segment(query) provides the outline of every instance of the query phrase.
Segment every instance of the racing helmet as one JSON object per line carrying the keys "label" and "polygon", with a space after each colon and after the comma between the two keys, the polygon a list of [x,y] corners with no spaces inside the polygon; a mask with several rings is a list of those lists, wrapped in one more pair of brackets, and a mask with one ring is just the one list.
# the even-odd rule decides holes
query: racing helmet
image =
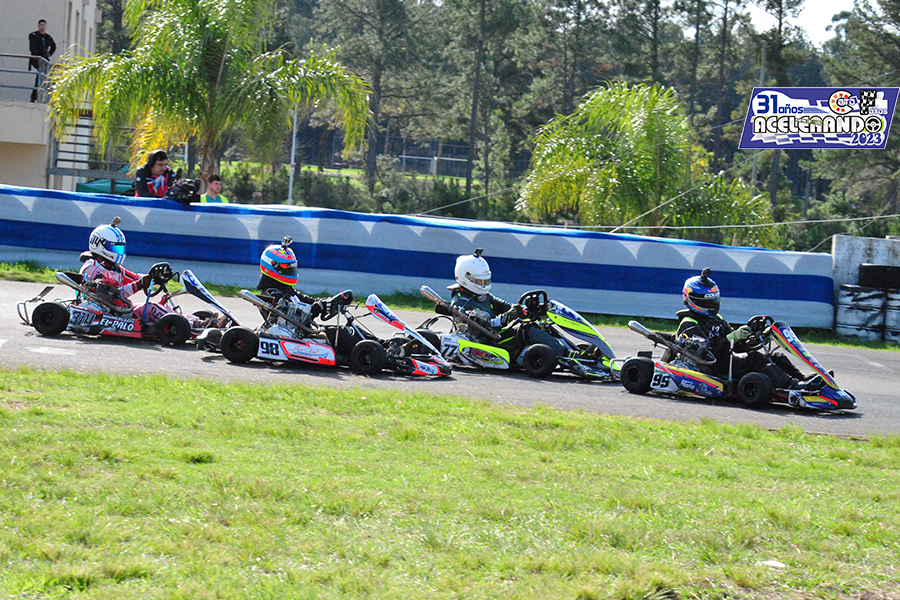
{"label": "racing helmet", "polygon": [[262,274],[290,286],[294,286],[297,282],[299,278],[298,271],[298,262],[295,254],[291,248],[289,247],[292,241],[290,237],[285,237],[280,245],[272,245],[266,248],[262,254],[260,260],[260,269]]}
{"label": "racing helmet", "polygon": [[126,256],[125,245],[126,247],[126,239],[124,234],[120,229],[115,226],[119,221],[117,217],[111,225],[102,225],[95,228],[91,233],[89,239],[89,251],[94,255],[98,256],[115,264],[121,265],[124,261]]}
{"label": "racing helmet", "polygon": [[455,278],[458,284],[464,288],[477,295],[483,295],[489,292],[491,288],[491,272],[487,261],[480,256],[483,251],[480,247],[473,255],[465,255],[457,257],[455,268]]}
{"label": "racing helmet", "polygon": [[715,282],[709,278],[711,271],[709,268],[704,268],[699,276],[695,276],[690,278],[685,281],[683,289],[683,296],[684,304],[692,311],[704,316],[713,316],[718,314],[720,305],[720,292]]}

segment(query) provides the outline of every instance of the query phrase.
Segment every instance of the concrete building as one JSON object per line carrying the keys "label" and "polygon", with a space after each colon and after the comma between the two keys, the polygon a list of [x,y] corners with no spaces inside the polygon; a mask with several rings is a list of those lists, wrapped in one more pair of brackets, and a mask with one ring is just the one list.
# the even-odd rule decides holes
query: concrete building
{"label": "concrete building", "polygon": [[77,178],[66,175],[52,175],[47,171],[52,167],[54,143],[44,93],[33,104],[30,99],[36,76],[35,70],[28,71],[28,34],[36,30],[39,18],[47,21],[47,31],[54,39],[57,49],[50,62],[55,65],[61,56],[66,53],[87,56],[95,51],[97,24],[102,17],[95,0],[30,0],[17,3],[3,14],[5,23],[0,30],[0,183],[10,185],[74,191]]}

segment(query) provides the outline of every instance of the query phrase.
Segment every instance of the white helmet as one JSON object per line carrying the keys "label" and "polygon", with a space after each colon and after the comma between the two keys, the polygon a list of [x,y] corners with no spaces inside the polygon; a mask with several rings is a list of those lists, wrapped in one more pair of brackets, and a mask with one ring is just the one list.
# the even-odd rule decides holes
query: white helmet
{"label": "white helmet", "polygon": [[487,261],[481,257],[482,249],[478,248],[473,255],[467,255],[459,256],[456,261],[455,272],[455,276],[457,283],[466,289],[477,295],[482,295],[488,293],[491,288],[491,272]]}
{"label": "white helmet", "polygon": [[126,256],[125,249],[126,240],[123,232],[113,225],[103,225],[96,228],[91,232],[89,240],[89,249],[91,253],[117,264],[121,265],[124,261]]}

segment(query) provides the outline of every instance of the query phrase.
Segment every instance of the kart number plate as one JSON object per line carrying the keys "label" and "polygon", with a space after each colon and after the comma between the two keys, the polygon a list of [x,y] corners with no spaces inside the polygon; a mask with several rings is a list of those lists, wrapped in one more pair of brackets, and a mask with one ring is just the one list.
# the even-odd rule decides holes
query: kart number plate
{"label": "kart number plate", "polygon": [[72,309],[72,312],[69,325],[73,327],[85,327],[90,325],[94,317],[93,313],[86,311],[76,309]]}
{"label": "kart number plate", "polygon": [[281,345],[278,341],[261,339],[259,343],[258,357],[266,359],[277,359],[286,360],[286,358],[282,351]]}
{"label": "kart number plate", "polygon": [[658,371],[654,373],[651,383],[651,386],[655,388],[668,388],[670,383],[670,375],[667,373]]}

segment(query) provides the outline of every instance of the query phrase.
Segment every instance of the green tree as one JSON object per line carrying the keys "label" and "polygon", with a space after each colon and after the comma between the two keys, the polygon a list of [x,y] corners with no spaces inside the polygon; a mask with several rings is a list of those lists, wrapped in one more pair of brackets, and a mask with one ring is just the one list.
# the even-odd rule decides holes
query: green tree
{"label": "green tree", "polygon": [[[693,134],[672,90],[656,86],[613,84],[592,94],[570,115],[557,118],[542,129],[539,134],[530,172],[519,201],[520,208],[534,210],[538,215],[574,209],[581,225],[630,225],[657,228],[665,226],[695,226],[737,221],[754,224],[771,220],[768,212],[743,184],[705,173],[705,156],[696,159],[692,142]],[[761,234],[755,240],[768,241]],[[666,233],[661,228],[653,233]]]}
{"label": "green tree", "polygon": [[136,125],[133,140],[133,164],[138,164],[148,149],[163,148],[192,137],[199,141],[202,179],[218,171],[219,158],[227,135],[239,129],[260,159],[278,152],[284,137],[273,132],[288,131],[292,107],[325,102],[334,104],[342,120],[347,148],[361,143],[367,116],[366,84],[338,63],[332,52],[310,50],[303,60],[292,59],[282,50],[266,51],[265,41],[274,13],[272,0],[126,0],[125,21],[133,32],[131,50],[112,55],[100,54],[84,58],[73,56],[64,58],[52,71],[51,113],[59,129],[74,123],[86,104],[90,106],[99,139],[103,144],[118,126]]}

